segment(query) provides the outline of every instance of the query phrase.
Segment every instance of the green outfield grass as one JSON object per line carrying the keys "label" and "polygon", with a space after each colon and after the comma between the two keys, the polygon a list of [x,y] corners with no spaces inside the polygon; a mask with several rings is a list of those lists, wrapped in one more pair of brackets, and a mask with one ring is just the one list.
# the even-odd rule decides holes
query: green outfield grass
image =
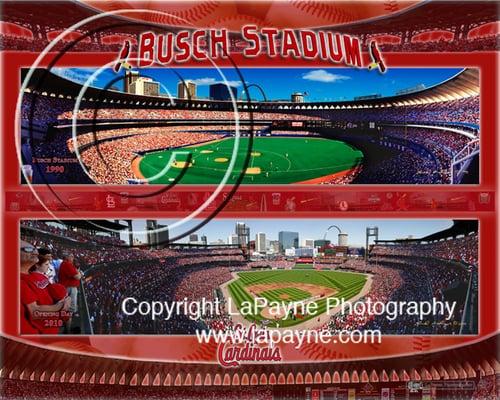
{"label": "green outfield grass", "polygon": [[[363,156],[362,152],[340,141],[314,137],[255,137],[253,143],[250,162],[243,179],[243,184],[288,184],[313,179],[351,169],[361,163]],[[165,150],[147,154],[140,160],[139,169],[144,178],[151,178],[164,170],[171,159],[173,152],[183,151],[192,153],[192,162],[179,183],[184,184],[218,184],[222,179],[228,168],[235,140],[234,138],[226,138],[218,141],[196,146],[189,146],[181,149]],[[187,155],[178,154],[167,172],[149,182],[155,184],[167,184],[175,180],[181,172],[187,159]],[[233,171],[228,180],[229,184],[236,182],[243,168],[245,158],[248,153],[249,138],[241,138],[238,153]]]}
{"label": "green outfield grass", "polygon": [[[336,290],[335,295],[328,296],[347,300],[360,293],[366,282],[366,275],[346,272],[306,270],[294,269],[296,270],[278,270],[254,272],[238,272],[238,279],[229,284],[228,288],[235,305],[240,309],[244,301],[252,302],[255,296],[264,297],[270,301],[275,301],[288,303],[310,299],[312,295],[304,288],[296,288],[301,284],[314,285]],[[317,312],[307,315],[300,319],[294,320],[289,318],[279,321],[280,327],[293,326],[320,315],[327,311],[327,296],[316,300],[318,307]],[[249,287],[264,284],[279,284],[283,287],[263,291],[257,294],[249,292]],[[258,323],[266,318],[259,314],[257,315],[244,315],[247,320]]]}

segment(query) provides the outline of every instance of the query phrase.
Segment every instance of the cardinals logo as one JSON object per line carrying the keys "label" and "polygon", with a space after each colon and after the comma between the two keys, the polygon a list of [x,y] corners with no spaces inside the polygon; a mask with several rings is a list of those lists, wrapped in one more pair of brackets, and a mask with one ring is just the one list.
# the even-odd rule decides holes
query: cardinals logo
{"label": "cardinals logo", "polygon": [[369,51],[372,61],[373,62],[368,65],[368,70],[371,70],[378,67],[378,68],[381,73],[385,73],[386,69],[386,67],[383,59],[379,49],[378,48],[376,41],[370,41]]}
{"label": "cardinals logo", "polygon": [[31,282],[38,288],[44,290],[50,283],[48,279],[44,274],[40,273],[33,273],[35,274],[30,274]]}
{"label": "cardinals logo", "polygon": [[131,65],[127,62],[130,52],[130,42],[127,40],[120,51],[118,58],[113,68],[114,72],[118,73],[122,67],[126,69],[132,69]]}

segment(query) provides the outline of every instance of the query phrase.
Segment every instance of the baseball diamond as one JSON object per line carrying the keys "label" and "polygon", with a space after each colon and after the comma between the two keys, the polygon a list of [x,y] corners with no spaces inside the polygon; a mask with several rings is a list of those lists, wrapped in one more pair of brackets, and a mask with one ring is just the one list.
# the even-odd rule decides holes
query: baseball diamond
{"label": "baseball diamond", "polygon": [[228,291],[236,307],[241,311],[244,302],[254,303],[256,297],[264,298],[270,302],[275,302],[287,304],[298,302],[305,304],[312,302],[317,302],[317,310],[308,315],[297,314],[291,315],[271,315],[267,306],[257,314],[247,314],[243,316],[247,321],[257,323],[276,322],[280,328],[297,325],[313,318],[318,317],[327,312],[327,299],[333,297],[346,300],[353,298],[361,292],[367,283],[367,274],[332,271],[305,270],[295,269],[293,270],[284,270],[241,272],[237,273],[236,278],[227,285]]}
{"label": "baseball diamond", "polygon": [[[279,184],[300,183],[315,179],[327,178],[334,174],[348,173],[361,164],[363,159],[363,152],[341,141],[320,138],[304,137],[256,137],[253,141],[250,157],[250,161],[243,177],[243,184]],[[236,138],[228,137],[220,140],[204,144],[154,152],[146,154],[140,158],[138,171],[136,167],[134,172],[138,172],[145,178],[153,177],[166,169],[164,174],[150,181],[150,183],[159,184],[169,183],[180,174],[180,170],[185,164],[188,154],[173,154],[177,151],[190,152],[193,160],[178,183],[183,184],[216,184],[221,181],[228,168]],[[249,138],[244,137],[240,139],[234,170],[227,183],[235,183],[240,175],[249,146]],[[171,168],[165,169],[169,161]]]}

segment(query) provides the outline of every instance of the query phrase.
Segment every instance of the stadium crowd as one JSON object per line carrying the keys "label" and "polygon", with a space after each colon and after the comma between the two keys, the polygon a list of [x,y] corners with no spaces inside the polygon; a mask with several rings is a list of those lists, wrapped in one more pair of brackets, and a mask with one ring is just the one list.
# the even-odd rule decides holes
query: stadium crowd
{"label": "stadium crowd", "polygon": [[[380,43],[379,47],[382,51],[389,52],[451,52],[456,51],[465,52],[494,50],[500,48],[500,35],[487,35],[470,38],[457,38],[453,40],[447,40],[443,39],[427,41],[416,41],[408,43]],[[50,42],[46,39],[6,34],[2,33],[0,36],[0,50],[22,50],[36,52],[43,50]],[[74,43],[69,51],[84,52],[117,52],[121,49],[122,43],[100,43],[95,41],[87,40]],[[61,42],[55,45],[54,51],[62,50],[64,46],[68,46],[68,42]],[[236,46],[231,46],[231,51],[235,52],[242,50]]]}
{"label": "stadium crowd", "polygon": [[215,290],[219,285],[232,279],[231,270],[241,265],[245,269],[244,263],[239,261],[233,261],[229,263],[225,260],[217,261],[221,257],[193,259],[190,263],[178,264],[175,257],[125,263],[109,263],[105,266],[93,269],[86,280],[85,286],[91,321],[94,328],[94,333],[105,334],[113,333],[132,334],[140,333],[147,334],[194,334],[196,329],[202,330],[214,325],[220,327],[221,321],[226,328],[232,324],[230,319],[225,316],[204,315],[198,320],[191,320],[187,316],[175,314],[168,320],[160,319],[152,320],[150,316],[143,316],[136,314],[132,316],[126,316],[121,311],[122,302],[125,297],[132,296],[141,301],[156,301],[167,302],[189,300],[199,300],[204,297],[208,300],[214,300]]}
{"label": "stadium crowd", "polygon": [[407,43],[400,43],[394,44],[386,43],[379,46],[382,51],[391,52],[449,52],[458,51],[462,52],[483,51],[492,50],[500,48],[500,36],[496,35],[491,35],[491,36],[471,38],[466,38],[450,40],[422,41]]}
{"label": "stadium crowd", "polygon": [[218,134],[210,134],[193,132],[189,133],[181,132],[177,129],[172,129],[161,127],[156,127],[152,128],[144,128],[140,129],[142,133],[127,137],[119,138],[102,142],[92,146],[81,152],[81,158],[88,170],[94,182],[101,184],[126,184],[129,179],[137,179],[137,177],[133,172],[131,165],[132,161],[139,153],[159,149],[164,149],[175,148],[218,139],[222,137]]}
{"label": "stadium crowd", "polygon": [[437,160],[428,153],[422,150],[417,152],[406,146],[402,147],[393,146],[392,151],[386,153],[385,157],[378,162],[368,166],[365,165],[355,177],[355,183],[364,184],[432,184],[449,183],[449,171],[441,168]]}
{"label": "stadium crowd", "polygon": [[271,386],[257,385],[237,387],[215,386],[189,386],[178,387],[117,385],[68,383],[31,381],[16,379],[7,379],[1,378],[0,383],[2,390],[2,398],[12,400],[28,399],[45,400],[59,399],[70,400],[111,399],[130,399],[175,400],[189,400],[198,399],[221,400],[237,399],[246,400],[273,400],[273,390]]}
{"label": "stadium crowd", "polygon": [[464,148],[471,139],[464,135],[457,133],[440,129],[419,128],[415,128],[385,127],[382,132],[383,137],[388,136],[412,141],[423,145],[432,150],[434,154],[440,156],[439,152],[444,153],[443,160],[447,160],[449,164],[450,155],[454,155]]}
{"label": "stadium crowd", "polygon": [[[192,135],[192,140],[187,143],[195,143],[202,137],[199,133],[224,135],[225,134],[235,134],[236,130],[234,125],[216,125],[180,126],[152,127],[142,127],[111,129],[87,133],[78,134],[76,140],[78,148],[80,147],[106,140],[131,136],[138,136],[150,133],[176,132],[177,134]],[[74,152],[74,147],[73,138],[67,139],[67,145],[70,151]],[[253,128],[256,133],[262,129],[266,128],[266,125],[254,125]],[[241,125],[239,132],[243,134],[248,133],[248,129]],[[177,147],[174,142],[171,147]]]}
{"label": "stadium crowd", "polygon": [[390,332],[395,334],[408,333],[456,334],[460,332],[461,326],[461,320],[464,310],[467,292],[467,286],[470,274],[466,269],[435,260],[402,260],[387,259],[377,260],[378,264],[386,268],[396,269],[402,274],[405,284],[393,293],[390,300],[403,301],[430,301],[433,297],[440,301],[457,302],[453,314],[448,321],[444,315],[434,315],[421,320],[411,315],[402,315],[392,322],[383,316],[375,318],[365,327],[369,329],[379,329],[383,332]]}
{"label": "stadium crowd", "polygon": [[126,247],[122,244],[118,245],[115,238],[111,239],[106,239],[97,235],[89,236],[73,232],[67,229],[56,228],[50,225],[45,226],[38,221],[34,225],[32,221],[22,221],[22,227],[21,238],[26,241],[40,247],[51,249],[56,258],[62,258],[62,254],[73,254],[75,258],[75,264],[85,270],[92,266],[117,261],[141,260],[155,258],[149,251]]}
{"label": "stadium crowd", "polygon": [[194,321],[182,315],[176,315],[169,321],[153,321],[149,318],[140,316],[126,317],[121,311],[121,301],[128,296],[133,296],[142,300],[169,301],[188,299],[214,298],[215,290],[219,285],[231,279],[231,270],[248,269],[241,248],[228,247],[190,248],[169,248],[157,250],[148,250],[125,247],[114,238],[105,239],[103,236],[78,232],[41,221],[22,221],[21,239],[36,246],[50,249],[55,259],[60,259],[65,254],[72,254],[75,258],[75,264],[84,271],[83,287],[91,325],[95,334],[124,333],[194,333],[195,329],[204,329],[215,324],[219,326],[222,321],[226,327],[232,323],[224,316],[204,315],[202,320]]}
{"label": "stadium crowd", "polygon": [[[363,166],[363,170],[357,175],[354,182],[367,184],[374,183],[399,184],[451,184],[451,169],[453,158],[474,139],[462,133],[448,130],[444,127],[429,128],[409,127],[387,125],[382,127],[379,136],[366,139],[358,138],[356,143],[360,146],[371,143],[368,151],[374,152],[374,146],[383,147],[383,151],[379,152],[377,160]],[[478,143],[471,146],[479,146]]]}
{"label": "stadium crowd", "polygon": [[32,124],[44,127],[52,126],[57,124],[59,115],[70,112],[74,107],[74,100],[63,98],[37,94],[30,92],[24,92],[22,99],[20,112],[22,126],[28,126]]}
{"label": "stadium crowd", "polygon": [[324,119],[336,121],[359,122],[413,123],[425,123],[446,122],[458,124],[463,123],[467,123],[479,125],[480,110],[479,105],[479,96],[471,96],[466,98],[422,104],[396,106],[379,108],[371,108],[355,109],[315,110],[298,110],[298,112],[308,113],[310,115],[315,115]]}
{"label": "stadium crowd", "polygon": [[[0,50],[11,50],[20,51],[39,52],[43,50],[51,43],[48,39],[9,35],[1,33],[0,36]],[[78,42],[59,41],[52,49],[52,51],[85,52],[117,52],[121,49],[122,45],[121,43],[117,43],[109,44],[93,42],[89,40],[86,40]]]}
{"label": "stadium crowd", "polygon": [[50,224],[41,220],[27,220],[23,221],[23,227],[29,227],[40,230],[46,233],[50,233],[61,237],[74,239],[79,242],[88,243],[95,243],[124,246],[124,242],[120,238],[113,236],[101,235],[97,234],[91,237],[87,234],[83,234],[76,230],[71,229],[66,225],[54,223]]}
{"label": "stadium crowd", "polygon": [[[390,156],[367,168],[361,164],[347,173],[333,176],[321,183],[346,184],[351,182],[369,184],[374,183],[397,184],[417,184],[450,183],[450,169],[452,157],[470,140],[465,136],[445,131],[420,128],[407,128],[385,127],[379,140],[372,139],[373,142],[386,147]],[[131,163],[138,153],[159,149],[175,148],[220,139],[221,133],[210,133],[202,129],[187,132],[179,127],[140,127],[114,130],[110,132],[98,133],[96,139],[92,133],[84,134],[82,139],[78,138],[82,160],[94,181],[98,183],[123,184],[136,177],[131,167]],[[35,158],[46,157],[74,158],[72,138],[58,136],[50,142],[33,146],[33,154]],[[79,163],[66,165],[67,175],[71,174],[73,181],[79,181],[86,177]],[[226,132],[230,132],[230,126],[217,125]],[[99,143],[92,145],[95,138]]]}
{"label": "stadium crowd", "polygon": [[[275,386],[261,385],[247,385],[239,387],[231,386],[187,386],[177,387],[105,384],[93,384],[49,382],[32,381],[24,379],[0,378],[3,399],[12,400],[28,399],[43,400],[61,399],[70,400],[117,399],[186,400],[206,399],[213,400],[297,400],[304,399],[307,395],[305,387],[300,385],[279,385]],[[498,398],[498,375],[489,375],[478,378],[463,380],[464,388],[456,384],[462,381],[450,381],[450,389],[437,389],[437,399],[472,400],[490,400]],[[383,387],[387,387],[388,383],[374,383],[373,390],[378,392]],[[326,399],[327,393],[334,397],[335,392],[329,387],[322,387]],[[475,383],[472,391],[465,383],[466,381]]]}
{"label": "stadium crowd", "polygon": [[404,256],[408,256],[412,257],[425,255],[432,257],[462,262],[471,265],[478,265],[478,235],[475,233],[466,236],[445,240],[427,243],[411,242],[392,245],[377,245],[372,248],[370,256],[385,256],[389,255]]}
{"label": "stadium crowd", "polygon": [[[240,247],[212,246],[199,248],[180,246],[153,250],[135,249],[117,245],[116,238],[108,239],[55,226],[42,221],[22,221],[21,238],[30,244],[50,249],[55,260],[61,258],[61,254],[74,254],[76,263],[85,273],[83,285],[91,323],[96,334],[121,333],[125,334],[144,333],[148,334],[159,333],[171,334],[194,333],[196,329],[216,328],[221,329],[230,329],[233,323],[224,306],[222,315],[203,315],[199,320],[192,320],[184,315],[176,315],[168,320],[158,319],[154,321],[148,316],[125,316],[121,310],[123,298],[132,296],[143,301],[153,301],[212,300],[218,298],[225,302],[219,286],[231,280],[235,271],[263,268],[292,269],[296,261],[282,258],[267,260],[248,260]],[[359,258],[350,258],[342,263],[332,263],[328,257],[317,264],[316,268],[332,268],[369,274],[371,278],[371,285],[360,301],[431,301],[433,297],[438,300],[457,301],[457,306],[452,319],[447,321],[439,317],[419,321],[415,315],[404,315],[391,322],[385,316],[340,314],[334,315],[324,327],[334,331],[345,329],[380,329],[384,333],[405,334],[458,333],[471,274],[478,262],[478,242],[477,233],[466,236],[432,243],[414,243],[391,245],[374,245],[371,249],[368,263]]]}
{"label": "stadium crowd", "polygon": [[340,268],[346,270],[371,274],[372,281],[369,293],[362,297],[359,302],[379,302],[386,303],[390,301],[404,302],[411,301],[430,301],[434,298],[439,301],[457,302],[452,317],[448,320],[442,315],[430,316],[420,321],[417,316],[407,314],[399,315],[395,320],[390,320],[384,315],[375,315],[367,311],[363,314],[340,313],[332,316],[324,328],[337,332],[346,329],[351,330],[376,329],[385,334],[455,334],[460,332],[461,320],[464,310],[470,272],[466,269],[450,263],[435,259],[431,260],[414,258],[404,259],[395,257],[371,259],[368,264],[363,260],[351,260]]}
{"label": "stadium crowd", "polygon": [[[50,174],[51,181],[66,183],[70,176],[72,182],[94,182],[104,184],[125,184],[136,178],[130,163],[137,153],[152,150],[184,146],[220,138],[222,134],[234,133],[234,125],[216,123],[221,120],[234,120],[235,114],[229,111],[147,108],[121,108],[117,105],[98,109],[96,118],[100,121],[112,120],[135,121],[205,120],[214,122],[213,126],[153,127],[119,128],[79,134],[77,142],[81,152],[81,160],[89,172],[88,176],[74,153],[73,140],[69,134],[51,126],[68,123],[73,115],[73,100],[25,93],[22,104],[22,117],[24,126],[28,127],[33,108],[33,123],[39,127],[46,127],[51,132],[44,141],[34,140],[29,142],[37,177],[45,174],[44,161],[53,158],[64,159],[64,174]],[[319,183],[338,184],[358,183],[369,184],[377,183],[392,184],[438,184],[451,182],[451,159],[472,139],[458,133],[441,129],[387,126],[382,129],[378,146],[393,146],[386,153],[392,155],[366,165],[362,164],[345,174],[339,174],[323,180]],[[326,120],[355,122],[403,123],[446,125],[478,135],[479,117],[479,95],[466,98],[426,104],[376,108],[320,110],[316,109],[284,110],[268,113],[256,112],[251,116],[256,120],[276,121],[293,120]],[[82,121],[94,118],[96,105],[89,102],[83,102],[77,117]],[[251,115],[247,112],[239,112],[240,120],[246,120]],[[258,132],[266,127],[262,123],[253,128]],[[283,134],[283,130],[278,129],[274,134]],[[100,141],[98,147],[94,140]]]}
{"label": "stadium crowd", "polygon": [[[444,183],[451,183],[451,166],[453,157],[467,145],[472,140],[468,137],[461,134],[439,129],[417,128],[405,129],[393,127],[388,127],[383,130],[381,141],[393,138],[396,138],[403,141],[403,143],[407,141],[415,143],[424,147],[435,159],[436,163],[439,167],[431,174],[435,179]],[[423,160],[428,162],[432,160]]]}
{"label": "stadium crowd", "polygon": [[[79,108],[77,116],[77,120],[90,120],[94,119],[105,120],[165,120],[202,120],[213,121],[217,120],[232,121],[237,119],[242,120],[268,121],[285,120],[319,120],[319,117],[287,113],[269,113],[241,111],[236,112],[232,111],[200,110],[191,110],[156,108],[98,108],[96,111],[95,106],[86,108]],[[58,120],[62,121],[73,119],[73,110],[68,110],[58,115]]]}
{"label": "stadium crowd", "polygon": [[203,321],[193,321],[182,315],[177,315],[168,321],[153,321],[149,318],[139,316],[127,317],[121,312],[121,303],[124,298],[131,295],[142,300],[168,301],[181,300],[185,297],[193,300],[202,298],[213,299],[215,289],[222,283],[231,279],[231,271],[240,266],[245,269],[241,249],[231,249],[197,250],[168,249],[153,251],[108,245],[104,247],[89,239],[80,241],[78,246],[74,239],[61,237],[49,229],[44,233],[40,224],[36,229],[25,224],[20,237],[29,243],[50,249],[55,260],[60,259],[63,254],[72,254],[75,258],[75,263],[85,271],[83,285],[93,331],[98,334],[117,333],[194,333],[195,329],[205,329],[214,318],[206,315]]}
{"label": "stadium crowd", "polygon": [[246,263],[249,268],[269,268],[288,269],[292,269],[295,264],[295,262],[294,261],[286,260],[253,260]]}
{"label": "stadium crowd", "polygon": [[[464,98],[425,104],[405,105],[379,108],[347,109],[314,109],[310,106],[295,110],[291,112],[285,109],[272,112],[255,112],[239,111],[237,117],[241,120],[268,121],[310,121],[326,119],[334,121],[359,122],[373,121],[378,122],[403,122],[407,123],[426,122],[436,122],[467,123],[479,125],[480,110],[479,105],[479,96],[471,96]],[[147,106],[134,108],[113,107],[107,106],[103,107],[88,101],[82,101],[77,117],[78,121],[92,120],[96,119],[100,121],[113,120],[133,121],[138,120],[179,120],[234,121],[237,115],[232,111],[202,110],[193,110],[166,108],[147,108]],[[73,117],[74,101],[68,99],[25,93],[23,97],[21,113],[23,121],[28,121],[33,114],[33,121],[40,125],[68,123]]]}
{"label": "stadium crowd", "polygon": [[479,380],[477,384],[473,394],[471,400],[489,400],[491,399],[500,398],[499,374],[488,376],[482,376]]}

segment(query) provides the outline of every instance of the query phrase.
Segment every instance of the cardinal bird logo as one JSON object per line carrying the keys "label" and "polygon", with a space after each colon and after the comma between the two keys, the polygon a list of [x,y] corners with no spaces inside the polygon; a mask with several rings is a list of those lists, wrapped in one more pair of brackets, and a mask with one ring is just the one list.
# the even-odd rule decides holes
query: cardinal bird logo
{"label": "cardinal bird logo", "polygon": [[368,65],[368,70],[371,70],[378,67],[378,68],[381,73],[385,73],[386,69],[386,67],[384,61],[375,41],[371,41],[370,43],[369,50],[372,61],[372,63]]}
{"label": "cardinal bird logo", "polygon": [[127,61],[130,51],[130,42],[127,40],[120,51],[118,58],[113,68],[114,72],[118,73],[122,67],[126,69],[131,69],[132,67]]}

